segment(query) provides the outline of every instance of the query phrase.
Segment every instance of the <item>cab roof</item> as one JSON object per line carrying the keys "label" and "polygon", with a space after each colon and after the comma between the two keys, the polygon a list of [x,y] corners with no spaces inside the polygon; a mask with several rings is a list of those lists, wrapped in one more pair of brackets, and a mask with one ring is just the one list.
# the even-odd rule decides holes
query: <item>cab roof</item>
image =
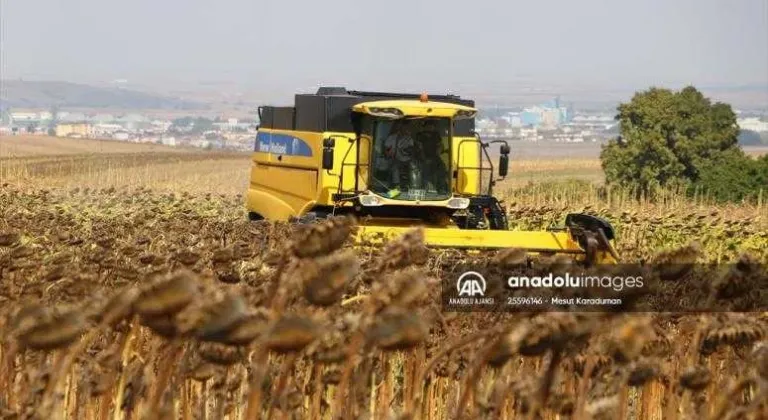
{"label": "cab roof", "polygon": [[471,136],[474,129],[474,116],[469,117],[475,105],[474,101],[451,94],[429,94],[426,103],[419,102],[423,94],[396,92],[377,92],[350,90],[341,87],[322,87],[314,94],[296,94],[294,104],[281,106],[267,105],[258,108],[260,128],[265,129],[302,131],[309,132],[353,132],[352,118],[355,108],[362,104],[372,105],[376,101],[376,106],[394,108],[407,115],[432,116],[453,116],[461,110],[463,115],[454,119],[454,133],[459,136]]}
{"label": "cab roof", "polygon": [[475,108],[458,104],[444,102],[412,100],[380,100],[376,101],[370,101],[357,104],[352,107],[352,110],[356,112],[371,113],[371,109],[382,108],[395,108],[409,116],[424,116],[447,117],[453,117],[459,111],[469,112],[473,113],[477,111]]}

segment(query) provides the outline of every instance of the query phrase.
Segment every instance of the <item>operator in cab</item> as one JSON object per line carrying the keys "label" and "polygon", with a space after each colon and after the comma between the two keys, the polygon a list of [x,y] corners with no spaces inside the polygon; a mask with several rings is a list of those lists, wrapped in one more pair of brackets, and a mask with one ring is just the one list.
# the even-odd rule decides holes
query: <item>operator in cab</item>
{"label": "operator in cab", "polygon": [[392,126],[391,132],[384,142],[384,154],[390,161],[391,175],[390,180],[393,187],[399,186],[401,191],[408,190],[414,155],[414,140],[409,131],[404,121],[395,121]]}
{"label": "operator in cab", "polygon": [[446,152],[438,124],[432,119],[428,119],[424,123],[422,128],[417,136],[417,140],[420,145],[421,157],[423,164],[423,176],[425,184],[424,188],[432,190],[437,193],[447,193],[449,189],[447,174],[447,169],[442,155]]}

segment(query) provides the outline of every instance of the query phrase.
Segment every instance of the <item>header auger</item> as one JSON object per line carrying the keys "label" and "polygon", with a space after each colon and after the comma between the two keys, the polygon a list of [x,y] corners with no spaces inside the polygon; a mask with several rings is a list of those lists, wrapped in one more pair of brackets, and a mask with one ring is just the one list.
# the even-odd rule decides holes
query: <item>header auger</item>
{"label": "header auger", "polygon": [[[541,231],[509,231],[505,209],[492,192],[497,179],[507,176],[510,148],[505,140],[484,141],[474,132],[475,102],[454,95],[436,96],[394,93],[349,91],[344,88],[322,87],[314,94],[296,94],[294,106],[264,106],[259,108],[260,125],[256,139],[246,205],[251,219],[307,221],[332,215],[353,215],[359,223],[356,238],[361,243],[384,241],[417,226],[423,227],[425,243],[432,247],[471,249],[493,249],[520,248],[532,253],[573,255],[574,259],[595,263],[615,263],[619,258],[611,244],[615,232],[607,221],[587,214],[569,214],[564,227]],[[489,149],[498,142],[498,167],[494,168]]]}

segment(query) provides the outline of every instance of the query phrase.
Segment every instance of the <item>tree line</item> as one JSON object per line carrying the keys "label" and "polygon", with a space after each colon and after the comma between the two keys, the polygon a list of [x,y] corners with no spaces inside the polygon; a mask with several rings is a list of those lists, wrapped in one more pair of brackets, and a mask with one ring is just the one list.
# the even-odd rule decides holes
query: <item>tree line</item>
{"label": "tree line", "polygon": [[729,104],[713,102],[694,87],[689,86],[679,91],[654,87],[634,94],[630,102],[619,104],[617,117],[620,127],[620,135],[603,146],[600,157],[606,180],[605,184],[633,188],[640,194],[651,194],[659,188],[679,188],[691,194],[706,194],[720,201],[737,201],[761,199],[768,188],[768,155],[757,158],[747,155],[739,146],[740,131],[736,121],[736,116]]}

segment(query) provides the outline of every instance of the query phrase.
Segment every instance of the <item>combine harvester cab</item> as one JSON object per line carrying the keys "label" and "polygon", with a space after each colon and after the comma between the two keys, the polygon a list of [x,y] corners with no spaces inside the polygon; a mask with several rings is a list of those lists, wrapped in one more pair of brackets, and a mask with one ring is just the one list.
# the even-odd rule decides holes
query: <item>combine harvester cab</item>
{"label": "combine harvester cab", "polygon": [[[422,227],[426,244],[433,247],[468,249],[493,249],[518,248],[541,254],[571,254],[575,259],[595,263],[616,263],[618,257],[612,245],[614,230],[606,220],[589,215],[572,213],[566,217],[565,226],[543,231],[509,231],[505,209],[492,192],[497,178],[507,176],[510,148],[505,140],[484,141],[474,132],[475,102],[454,95],[436,96],[394,93],[349,91],[344,88],[323,87],[315,94],[296,94],[294,106],[264,106],[259,108],[260,124],[254,147],[249,188],[246,195],[246,204],[251,220],[309,220],[335,215],[354,215],[359,223],[356,239],[361,243],[383,242],[418,226]],[[498,167],[494,168],[489,149],[494,143],[499,145]]]}

